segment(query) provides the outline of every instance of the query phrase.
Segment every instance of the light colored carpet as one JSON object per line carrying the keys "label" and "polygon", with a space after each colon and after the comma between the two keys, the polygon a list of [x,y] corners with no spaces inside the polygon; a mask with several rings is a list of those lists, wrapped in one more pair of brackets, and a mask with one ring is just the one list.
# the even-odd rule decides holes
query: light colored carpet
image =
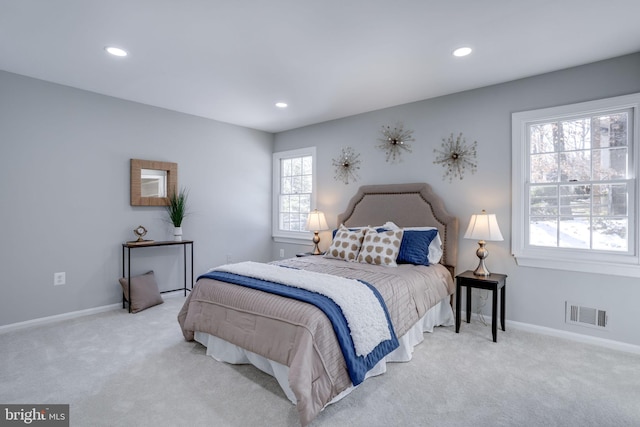
{"label": "light colored carpet", "polygon": [[[185,299],[180,296],[165,296],[165,303],[137,314],[119,310],[12,332],[0,335],[0,403],[69,403],[71,426],[299,426],[297,412],[271,377],[250,366],[233,366],[217,362],[204,354],[204,348],[196,343],[184,341],[175,317]],[[326,408],[311,425],[318,426],[640,426],[640,356],[516,330],[499,331],[498,343],[492,343],[490,326],[463,323],[460,334],[455,334],[453,327],[438,328],[416,348],[412,362],[390,365],[385,375],[368,380],[345,399]]]}

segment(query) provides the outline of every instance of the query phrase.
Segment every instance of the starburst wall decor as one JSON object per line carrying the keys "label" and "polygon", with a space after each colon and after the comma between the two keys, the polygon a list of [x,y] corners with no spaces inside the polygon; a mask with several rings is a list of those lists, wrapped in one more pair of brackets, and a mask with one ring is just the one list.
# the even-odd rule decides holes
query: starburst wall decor
{"label": "starburst wall decor", "polygon": [[454,140],[453,132],[448,139],[443,138],[441,146],[442,150],[434,149],[434,153],[437,153],[436,160],[432,163],[442,165],[445,169],[443,180],[448,177],[450,182],[455,178],[463,179],[467,167],[473,175],[477,169],[476,153],[477,141],[468,146],[462,132]]}
{"label": "starburst wall decor", "polygon": [[356,171],[360,169],[361,160],[359,160],[360,154],[355,152],[352,147],[343,147],[339,157],[335,159],[332,159],[332,163],[335,168],[335,172],[334,179],[343,181],[345,185],[349,184],[350,177],[355,182],[359,177]]}
{"label": "starburst wall decor", "polygon": [[401,161],[401,155],[403,151],[412,152],[409,142],[415,140],[412,136],[414,130],[405,130],[403,123],[398,122],[395,127],[388,126],[382,126],[381,132],[383,136],[377,140],[381,142],[377,147],[385,151],[386,153],[386,161],[388,162],[395,163]]}

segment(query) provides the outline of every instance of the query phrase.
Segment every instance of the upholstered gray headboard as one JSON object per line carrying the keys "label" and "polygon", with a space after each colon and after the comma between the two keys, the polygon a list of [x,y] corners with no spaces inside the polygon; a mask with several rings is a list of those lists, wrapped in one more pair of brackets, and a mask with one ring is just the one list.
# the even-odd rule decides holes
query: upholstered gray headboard
{"label": "upholstered gray headboard", "polygon": [[443,251],[442,264],[455,268],[457,258],[458,236],[458,219],[447,212],[443,200],[433,192],[431,186],[425,183],[373,185],[362,186],[350,201],[344,213],[338,215],[337,222],[346,226],[379,226],[390,220],[401,227],[422,226],[432,226],[438,228],[443,244]]}

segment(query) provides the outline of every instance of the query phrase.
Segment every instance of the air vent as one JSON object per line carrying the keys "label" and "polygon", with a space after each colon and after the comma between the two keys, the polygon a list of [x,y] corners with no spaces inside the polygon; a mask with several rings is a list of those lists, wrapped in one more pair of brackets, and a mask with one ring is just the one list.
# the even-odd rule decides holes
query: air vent
{"label": "air vent", "polygon": [[566,302],[565,322],[595,328],[606,328],[608,322],[608,318],[606,310],[599,309],[581,306],[577,304],[569,302]]}

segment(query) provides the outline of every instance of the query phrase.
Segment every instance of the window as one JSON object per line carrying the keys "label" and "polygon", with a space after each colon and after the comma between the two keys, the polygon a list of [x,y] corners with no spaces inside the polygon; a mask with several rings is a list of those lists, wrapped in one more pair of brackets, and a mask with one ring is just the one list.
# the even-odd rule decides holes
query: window
{"label": "window", "polygon": [[306,228],[307,217],[315,204],[315,147],[275,153],[273,157],[273,190],[274,194],[273,235],[278,241],[287,241],[287,239],[300,239],[309,240],[309,234]]}
{"label": "window", "polygon": [[626,96],[539,110],[516,113],[512,114],[513,174],[512,248],[519,265],[634,276],[640,277],[640,263],[637,234],[639,209],[637,205],[638,129],[640,94]]}

